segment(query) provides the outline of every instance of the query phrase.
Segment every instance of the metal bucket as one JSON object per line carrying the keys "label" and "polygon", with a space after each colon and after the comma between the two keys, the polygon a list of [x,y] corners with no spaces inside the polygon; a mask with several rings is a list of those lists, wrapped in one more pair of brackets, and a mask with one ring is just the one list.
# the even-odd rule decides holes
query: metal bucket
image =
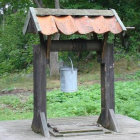
{"label": "metal bucket", "polygon": [[72,67],[64,67],[60,68],[60,77],[61,91],[66,92],[68,93],[77,91],[77,69],[75,68],[73,68],[73,64],[71,59],[69,58],[71,62]]}

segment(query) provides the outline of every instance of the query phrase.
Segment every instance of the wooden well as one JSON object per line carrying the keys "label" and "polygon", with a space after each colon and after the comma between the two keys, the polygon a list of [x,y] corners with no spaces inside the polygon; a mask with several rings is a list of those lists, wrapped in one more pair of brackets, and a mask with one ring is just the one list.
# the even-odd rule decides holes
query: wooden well
{"label": "wooden well", "polygon": [[[54,9],[34,8],[30,8],[27,17],[24,27],[23,32],[24,34],[28,32],[34,33],[38,33],[40,40],[40,44],[34,46],[33,52],[34,80],[34,116],[32,124],[32,130],[37,133],[41,133],[45,136],[49,137],[49,131],[55,135],[64,135],[72,134],[76,133],[81,134],[81,130],[84,133],[103,133],[103,127],[107,129],[119,132],[118,124],[116,120],[115,113],[115,106],[114,83],[114,56],[113,45],[107,43],[108,37],[108,33],[118,34],[127,30],[114,9],[108,10],[90,10],[82,9],[84,10],[70,9]],[[54,52],[57,51],[96,51],[98,55],[98,62],[100,63],[101,73],[101,113],[96,123],[102,126],[102,128],[92,123],[91,118],[88,122],[88,124],[80,125],[73,124],[71,125],[67,125],[67,121],[65,121],[66,124],[62,126],[61,125],[47,124],[46,103],[46,63],[49,59],[50,52]],[[52,40],[52,36],[56,33],[61,33],[66,35],[79,34],[103,34],[104,36],[103,40],[96,39],[88,40],[62,40],[58,41]]]}

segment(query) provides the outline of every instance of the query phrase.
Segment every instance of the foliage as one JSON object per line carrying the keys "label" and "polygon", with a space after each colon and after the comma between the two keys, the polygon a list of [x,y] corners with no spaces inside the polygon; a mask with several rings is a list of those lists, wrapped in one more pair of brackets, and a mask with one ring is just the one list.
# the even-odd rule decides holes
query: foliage
{"label": "foliage", "polygon": [[8,16],[7,16],[4,28],[0,28],[0,67],[0,75],[5,72],[11,72],[23,69],[30,65],[32,61],[32,45],[38,43],[38,39],[34,36],[33,38],[33,35],[29,35],[23,36],[22,29],[23,27],[25,14],[22,12],[17,12],[16,14],[12,14]]}
{"label": "foliage", "polygon": [[117,97],[116,103],[117,107],[116,105],[116,111],[121,113],[126,114],[131,117],[136,118],[134,119],[140,120],[140,89],[139,84],[140,86],[140,81],[135,82],[133,81],[129,81],[127,82],[117,82],[116,85],[115,89],[116,91],[116,99]]}
{"label": "foliage", "polygon": [[34,3],[30,0],[19,0],[21,1],[13,0],[1,0],[0,3],[0,7],[3,11],[3,13],[9,15],[9,14],[17,12],[17,11],[26,10],[30,7],[34,6]]}
{"label": "foliage", "polygon": [[[48,111],[47,113],[49,118],[56,117],[80,116],[93,115],[99,115],[100,111],[100,84],[96,84],[92,86],[81,86],[77,92],[73,93],[62,93],[61,91],[57,90],[51,91],[47,93],[47,103]],[[132,81],[125,81],[127,82],[120,81],[115,83],[116,99],[116,113],[127,115],[134,118],[135,119],[140,120],[140,89],[139,84],[140,86],[140,82],[139,80],[136,80]],[[33,106],[33,98],[31,94],[30,96],[24,95],[5,95],[0,97],[0,120],[6,120],[23,119],[27,119],[32,118]]]}
{"label": "foliage", "polygon": [[[28,67],[32,62],[32,44],[38,44],[38,37],[34,35],[29,34],[25,36],[22,35],[22,30],[24,23],[26,14],[29,7],[36,7],[36,6],[33,0],[22,0],[18,1],[14,0],[1,0],[0,3],[0,69],[0,75],[6,72],[13,72],[21,70]],[[126,55],[130,57],[133,56],[140,57],[140,25],[139,27],[140,21],[139,19],[140,15],[140,11],[139,4],[140,6],[140,1],[136,0],[108,0],[104,1],[100,0],[60,0],[60,8],[66,8],[70,9],[74,8],[81,9],[104,9],[113,8],[117,11],[123,22],[126,26],[132,26],[136,27],[136,30],[127,31],[127,32],[124,36],[121,34],[117,35],[109,34],[109,42],[113,42],[115,46],[115,50],[116,58],[119,59],[126,56]],[[59,53],[60,59],[67,59],[68,56],[72,56],[73,60],[85,59],[90,52],[77,53],[79,54],[71,53]],[[78,38],[87,39],[91,38],[84,35],[77,35],[67,36],[61,35],[60,39],[80,39]],[[51,0],[42,0],[44,7],[50,8],[54,8],[54,0],[50,1]],[[100,34],[97,38],[103,38]]]}

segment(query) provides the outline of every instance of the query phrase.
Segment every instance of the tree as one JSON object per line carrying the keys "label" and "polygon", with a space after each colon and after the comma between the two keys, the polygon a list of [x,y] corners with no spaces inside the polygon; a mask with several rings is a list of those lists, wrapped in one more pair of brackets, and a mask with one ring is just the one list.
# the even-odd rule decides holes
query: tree
{"label": "tree", "polygon": [[[58,52],[51,52],[50,55],[50,75],[53,76],[54,75],[58,75],[59,73],[59,69],[58,56]],[[55,8],[58,9],[60,8],[60,5],[59,0],[55,0]],[[60,35],[58,32],[56,35],[55,33],[54,40],[59,40],[60,36]]]}
{"label": "tree", "polygon": [[[25,69],[32,63],[32,44],[37,44],[39,43],[38,39],[38,35],[34,36],[30,35],[22,36],[22,30],[26,15],[26,13],[30,7],[44,7],[49,8],[60,7],[59,0],[17,0],[0,0],[0,69],[0,74],[7,72],[13,72]],[[125,46],[128,45],[128,52],[133,53],[139,55],[140,47],[140,28],[139,23],[140,11],[139,4],[140,6],[140,1],[136,0],[122,0],[115,0],[117,1],[109,0],[104,1],[100,0],[61,0],[61,8],[74,9],[103,9],[114,8],[119,15],[125,26],[132,26],[136,27],[136,30],[132,30],[127,32],[126,37],[122,36],[121,42],[120,40],[120,36],[116,35],[116,39],[115,43],[116,45],[115,52],[123,57],[122,53],[125,48],[121,45]],[[87,39],[85,36],[77,35],[67,36],[61,35],[61,39],[76,39],[80,38]],[[52,53],[50,57],[52,61],[49,63],[57,67],[59,66],[52,62],[58,59],[58,53],[54,54]],[[61,53],[60,58],[65,59],[70,54],[73,59],[77,57],[72,53],[70,52],[68,53]],[[87,52],[84,52],[82,55],[83,58],[87,57]],[[59,35],[55,35],[54,39],[59,39]],[[113,37],[110,37],[110,41],[113,41]],[[4,14],[4,19],[3,17]]]}
{"label": "tree", "polygon": [[[54,76],[59,74],[59,69],[58,56],[58,52],[51,52],[50,55],[50,75],[53,76]],[[34,2],[37,6],[38,7],[44,7],[43,2],[42,0],[33,0]],[[59,1],[60,0],[55,0],[55,8],[59,9],[60,8]],[[54,37],[54,40],[59,40],[60,34],[56,34]]]}
{"label": "tree", "polygon": [[33,0],[34,2],[37,6],[39,8],[43,7],[43,1],[41,0]]}
{"label": "tree", "polygon": [[5,18],[5,22],[4,31],[1,27],[4,25],[0,25],[0,75],[1,75],[6,72],[13,72],[22,70],[27,68],[32,62],[32,44],[34,43],[38,43],[38,40],[36,36],[27,34],[26,36],[23,35],[22,30],[24,23],[24,19],[25,15],[23,12],[19,12],[19,10],[17,13],[11,14]]}

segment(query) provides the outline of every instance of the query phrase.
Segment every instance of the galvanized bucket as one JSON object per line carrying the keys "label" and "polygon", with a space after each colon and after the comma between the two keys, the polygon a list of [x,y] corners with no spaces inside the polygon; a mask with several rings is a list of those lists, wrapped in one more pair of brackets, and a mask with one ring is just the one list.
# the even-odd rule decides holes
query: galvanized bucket
{"label": "galvanized bucket", "polygon": [[77,69],[75,68],[73,68],[73,66],[72,60],[69,58],[71,62],[71,65],[72,67],[62,67],[60,69],[60,79],[61,91],[68,93],[77,91]]}

